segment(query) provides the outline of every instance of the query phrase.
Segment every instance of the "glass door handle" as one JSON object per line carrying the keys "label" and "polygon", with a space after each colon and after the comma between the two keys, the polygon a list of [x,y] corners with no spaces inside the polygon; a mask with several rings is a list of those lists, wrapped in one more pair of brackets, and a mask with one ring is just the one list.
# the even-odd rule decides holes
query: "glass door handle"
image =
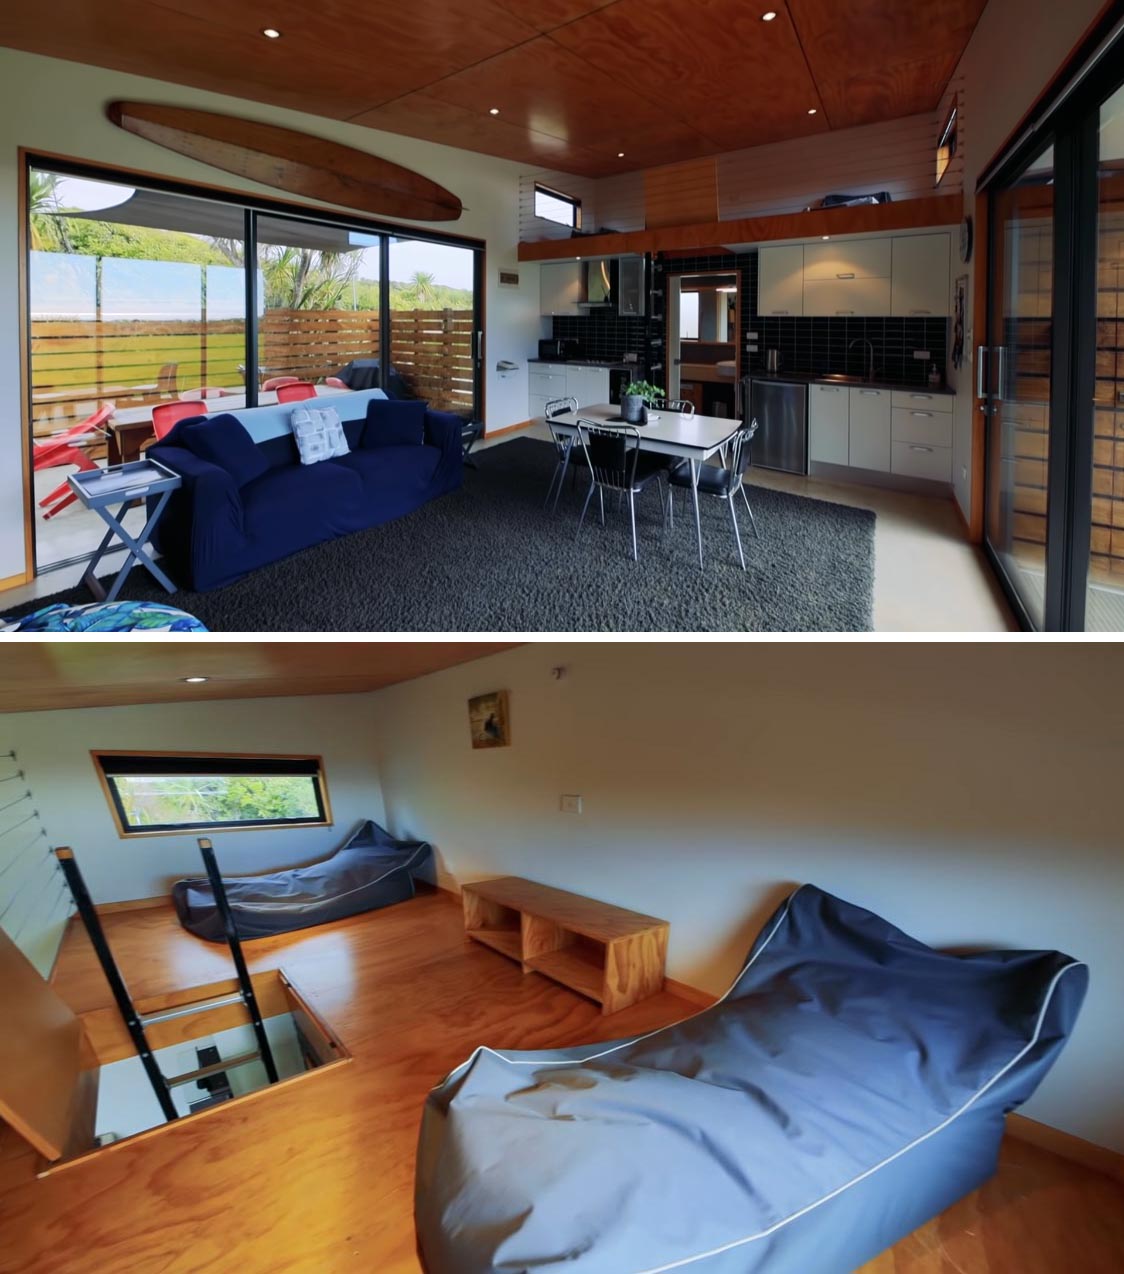
{"label": "glass door handle", "polygon": [[976,397],[983,400],[986,396],[986,392],[984,384],[984,356],[990,352],[988,347],[981,345],[977,347],[976,360]]}

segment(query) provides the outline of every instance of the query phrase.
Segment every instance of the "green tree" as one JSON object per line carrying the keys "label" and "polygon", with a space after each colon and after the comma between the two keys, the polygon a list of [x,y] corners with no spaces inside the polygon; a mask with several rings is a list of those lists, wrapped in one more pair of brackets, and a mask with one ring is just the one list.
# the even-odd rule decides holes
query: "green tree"
{"label": "green tree", "polygon": [[31,248],[40,251],[69,251],[64,221],[60,216],[57,188],[60,179],[58,175],[32,170],[29,177],[28,198]]}

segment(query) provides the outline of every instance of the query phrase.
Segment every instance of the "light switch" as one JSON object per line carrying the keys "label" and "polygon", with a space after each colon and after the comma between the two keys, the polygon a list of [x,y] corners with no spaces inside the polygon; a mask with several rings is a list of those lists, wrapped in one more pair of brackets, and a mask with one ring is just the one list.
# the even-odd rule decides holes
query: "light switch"
{"label": "light switch", "polygon": [[561,812],[575,814],[582,814],[582,799],[581,795],[571,794],[563,794],[560,798],[560,806]]}

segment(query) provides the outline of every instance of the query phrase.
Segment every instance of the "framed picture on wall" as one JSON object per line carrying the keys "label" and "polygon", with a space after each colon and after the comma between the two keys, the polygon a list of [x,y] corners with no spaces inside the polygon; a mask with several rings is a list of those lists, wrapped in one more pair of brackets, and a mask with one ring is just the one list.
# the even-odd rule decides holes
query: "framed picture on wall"
{"label": "framed picture on wall", "polygon": [[963,364],[965,341],[966,296],[968,284],[968,275],[962,275],[956,279],[954,286],[953,341],[951,355],[951,361],[954,368],[959,370]]}
{"label": "framed picture on wall", "polygon": [[509,746],[510,741],[508,705],[508,691],[502,690],[474,697],[468,703],[472,748],[489,748]]}

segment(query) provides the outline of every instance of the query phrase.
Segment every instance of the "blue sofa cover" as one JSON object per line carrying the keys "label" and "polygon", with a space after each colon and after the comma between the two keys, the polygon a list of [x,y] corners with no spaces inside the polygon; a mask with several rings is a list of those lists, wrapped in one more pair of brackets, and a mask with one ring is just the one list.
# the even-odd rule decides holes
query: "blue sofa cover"
{"label": "blue sofa cover", "polygon": [[421,1125],[416,1176],[416,1223],[426,1274],[767,1274],[848,1274],[983,1182],[994,1172],[1006,1114],[1031,1096],[1071,1033],[1088,982],[1086,965],[1057,952],[1004,950],[955,955],[931,949],[870,912],[807,884],[796,891],[764,927],[732,988],[712,1007],[675,1025],[614,1043],[529,1052],[480,1048],[429,1094]]}
{"label": "blue sofa cover", "polygon": [[168,572],[182,587],[201,592],[232,583],[256,569],[318,543],[390,521],[461,485],[463,474],[460,416],[426,409],[423,446],[361,446],[368,403],[386,395],[376,390],[334,395],[324,403],[338,409],[352,452],[343,457],[302,466],[289,423],[294,404],[245,409],[231,413],[241,421],[268,462],[268,470],[241,488],[226,470],[199,457],[183,443],[185,433],[199,418],[179,422],[148,454],[181,476],[184,485],[172,495],[153,537]]}

